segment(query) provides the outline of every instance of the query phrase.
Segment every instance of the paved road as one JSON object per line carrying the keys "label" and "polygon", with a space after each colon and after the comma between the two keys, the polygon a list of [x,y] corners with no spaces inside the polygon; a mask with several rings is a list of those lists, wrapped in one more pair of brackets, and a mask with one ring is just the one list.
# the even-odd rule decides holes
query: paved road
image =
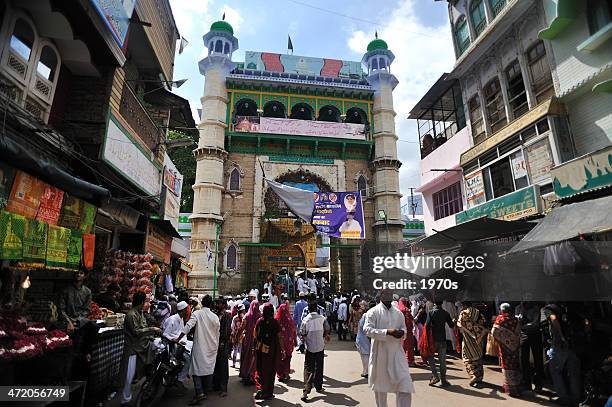
{"label": "paved road", "polygon": [[[275,390],[276,399],[256,402],[253,398],[254,386],[246,387],[239,382],[237,369],[230,368],[229,395],[225,398],[221,398],[216,394],[209,395],[209,399],[201,404],[205,406],[222,407],[268,406],[273,407],[298,406],[374,406],[374,399],[365,379],[360,378],[361,363],[357,352],[351,342],[341,342],[333,339],[326,349],[325,368],[324,394],[311,393],[311,400],[307,403],[301,402],[302,377],[304,356],[295,352],[291,363],[295,371],[287,383],[277,383]],[[492,365],[486,367],[485,380],[493,384],[481,389],[474,389],[468,386],[468,380],[460,359],[450,357],[448,378],[452,386],[445,389],[428,387],[428,382],[431,375],[429,371],[421,368],[411,369],[412,378],[415,383],[416,392],[413,396],[413,407],[459,406],[480,407],[501,406],[508,407],[550,405],[547,397],[539,396],[526,399],[513,399],[505,395],[500,386],[502,382],[501,371],[499,367]],[[169,392],[158,405],[173,407],[186,405],[193,395],[191,383],[188,383],[189,394],[182,397]],[[389,395],[389,406],[395,406],[394,396]]]}

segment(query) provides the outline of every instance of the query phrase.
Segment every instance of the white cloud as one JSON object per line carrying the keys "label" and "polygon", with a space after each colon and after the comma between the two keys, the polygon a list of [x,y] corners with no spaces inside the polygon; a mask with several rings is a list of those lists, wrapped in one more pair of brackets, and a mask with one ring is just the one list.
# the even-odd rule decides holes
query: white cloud
{"label": "white cloud", "polygon": [[203,28],[201,26],[202,22],[206,22],[211,21],[211,19],[209,7],[212,2],[211,0],[170,0],[170,2],[177,27],[182,36],[191,40],[193,38],[202,34]]}
{"label": "white cloud", "polygon": [[244,20],[239,11],[225,4],[222,9],[222,13],[224,13],[226,17],[226,21],[231,24],[235,32],[235,35],[238,36],[240,31],[241,26]]}
{"label": "white cloud", "polygon": [[[435,27],[427,26],[415,14],[415,6],[418,0],[399,0],[386,27],[378,30],[379,38],[384,39],[396,57],[391,67],[391,71],[398,78],[399,83],[394,92],[394,108],[396,112],[396,132],[400,140],[408,141],[413,143],[398,142],[398,155],[403,164],[400,170],[400,183],[405,201],[410,192],[409,187],[420,186],[420,156],[418,144],[418,137],[415,121],[406,119],[410,110],[444,72],[449,72],[453,65],[454,56],[448,23]],[[369,42],[373,39],[373,33],[367,33],[362,30],[353,30],[348,42],[348,47],[359,55],[363,55]]]}

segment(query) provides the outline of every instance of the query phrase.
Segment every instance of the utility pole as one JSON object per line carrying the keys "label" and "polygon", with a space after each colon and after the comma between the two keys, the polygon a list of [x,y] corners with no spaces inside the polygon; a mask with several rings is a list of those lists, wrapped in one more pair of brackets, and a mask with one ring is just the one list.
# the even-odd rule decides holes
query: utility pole
{"label": "utility pole", "polygon": [[413,187],[408,188],[410,189],[411,204],[412,218],[415,219],[416,217],[416,210],[417,204],[415,204],[414,200],[414,196],[413,191],[415,188]]}

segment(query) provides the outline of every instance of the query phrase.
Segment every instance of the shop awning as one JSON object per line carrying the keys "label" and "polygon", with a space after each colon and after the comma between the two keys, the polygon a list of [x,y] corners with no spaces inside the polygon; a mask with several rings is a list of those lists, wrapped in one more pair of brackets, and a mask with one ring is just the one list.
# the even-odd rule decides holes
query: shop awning
{"label": "shop awning", "polygon": [[182,239],[181,235],[178,232],[174,227],[170,221],[162,219],[149,218],[149,221],[154,224],[161,229],[164,233],[170,237],[181,239]]}
{"label": "shop awning", "polygon": [[19,143],[9,137],[5,136],[0,138],[0,160],[4,161],[15,167],[60,189],[74,196],[99,206],[104,201],[110,197],[110,192],[105,188],[88,182],[72,175],[60,168],[45,157],[29,148],[24,144]]}
{"label": "shop awning", "polygon": [[[419,119],[432,108],[435,112],[429,112],[434,115],[435,120],[440,120],[444,118],[443,110],[447,114],[456,109],[455,102],[452,98],[443,99],[443,97],[448,90],[453,86],[458,83],[458,79],[448,79],[449,73],[443,73],[437,81],[411,110],[407,119]],[[432,117],[426,117],[426,119],[432,119]]]}
{"label": "shop awning", "polygon": [[196,140],[198,139],[199,135],[191,110],[189,102],[185,99],[163,88],[151,91],[144,96],[145,101],[159,107],[170,108],[170,115],[168,127],[170,129],[174,129],[192,136]]}
{"label": "shop awning", "polygon": [[522,252],[547,246],[559,242],[574,239],[582,235],[612,231],[612,216],[610,216],[610,208],[612,208],[612,196],[605,197],[571,204],[555,208],[515,246],[507,254]]}
{"label": "shop awning", "polygon": [[535,227],[536,223],[523,221],[505,221],[483,217],[454,226],[426,237],[412,245],[413,252],[444,250],[449,250],[460,245],[462,243],[466,243],[509,236],[515,234],[526,233]]}

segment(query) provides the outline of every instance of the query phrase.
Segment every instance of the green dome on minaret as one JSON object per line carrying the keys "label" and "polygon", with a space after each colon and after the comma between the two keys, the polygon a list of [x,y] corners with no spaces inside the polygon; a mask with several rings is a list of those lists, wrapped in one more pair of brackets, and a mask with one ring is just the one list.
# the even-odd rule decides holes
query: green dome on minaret
{"label": "green dome on minaret", "polygon": [[376,31],[375,35],[375,39],[368,44],[367,48],[367,52],[369,52],[380,49],[384,50],[388,50],[388,46],[386,42],[383,40],[378,38],[378,35]]}
{"label": "green dome on minaret", "polygon": [[222,31],[227,32],[233,35],[234,33],[233,27],[227,22],[223,20],[221,20],[213,23],[210,28],[211,31]]}

